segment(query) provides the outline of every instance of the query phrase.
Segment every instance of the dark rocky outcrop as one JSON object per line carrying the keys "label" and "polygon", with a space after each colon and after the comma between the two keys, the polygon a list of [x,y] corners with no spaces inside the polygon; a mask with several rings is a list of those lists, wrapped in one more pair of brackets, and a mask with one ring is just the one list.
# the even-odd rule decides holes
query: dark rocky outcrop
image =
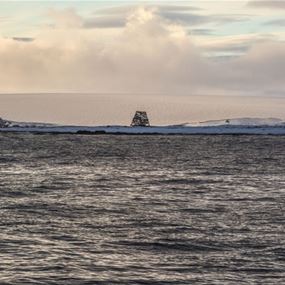
{"label": "dark rocky outcrop", "polygon": [[0,128],[4,128],[9,127],[10,123],[7,121],[1,118],[0,119]]}

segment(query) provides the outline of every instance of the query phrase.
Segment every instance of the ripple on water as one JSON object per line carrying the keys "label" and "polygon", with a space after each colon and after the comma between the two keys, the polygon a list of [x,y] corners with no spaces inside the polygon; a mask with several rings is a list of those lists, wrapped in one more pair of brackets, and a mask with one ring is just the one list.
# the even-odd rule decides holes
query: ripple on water
{"label": "ripple on water", "polygon": [[176,284],[285,284],[285,269],[284,193],[285,137],[259,136],[96,136],[0,134],[0,215],[0,283],[13,285],[34,284]]}

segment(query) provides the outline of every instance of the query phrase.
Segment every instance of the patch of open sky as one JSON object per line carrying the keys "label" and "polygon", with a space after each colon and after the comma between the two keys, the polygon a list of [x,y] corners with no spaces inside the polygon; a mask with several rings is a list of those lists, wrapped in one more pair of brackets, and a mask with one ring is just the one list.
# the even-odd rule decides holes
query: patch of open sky
{"label": "patch of open sky", "polygon": [[276,20],[276,16],[261,16],[257,17],[254,17],[246,21],[236,22],[231,23],[227,25],[224,25],[222,30],[221,31],[221,35],[227,35],[232,34],[230,35],[241,34],[262,33],[275,33],[279,31],[282,32],[284,31],[284,27],[276,25],[277,26],[273,26],[265,23]]}
{"label": "patch of open sky", "polygon": [[[87,17],[101,9],[116,7],[120,6],[147,5],[155,6],[156,5],[166,5],[170,7],[175,4],[164,1],[99,1],[70,1],[66,0],[58,1],[27,1],[23,0],[21,1],[0,1],[0,7],[1,15],[12,18],[13,20],[2,28],[2,33],[5,36],[22,36],[27,33],[30,37],[31,33],[36,33],[36,29],[44,23],[45,19],[45,14],[48,9],[52,8],[59,9],[74,8],[80,16]],[[197,7],[201,10],[198,14],[210,17],[214,12],[225,16],[226,15],[230,17],[229,11],[234,11],[237,15],[241,15],[241,21],[235,21],[226,23],[226,24],[214,25],[215,29],[215,34],[223,36],[226,35],[231,35],[252,33],[261,32],[265,30],[268,32],[273,28],[269,25],[265,27],[263,23],[277,19],[273,16],[251,17],[247,20],[245,13],[244,1],[230,1],[230,3],[223,1],[176,1],[175,6],[180,5]],[[213,23],[206,23],[199,26],[207,28],[209,27],[213,28]],[[279,31],[283,27],[273,27]],[[244,16],[244,22],[242,19]]]}
{"label": "patch of open sky", "polygon": [[237,35],[253,33],[257,32],[260,27],[260,23],[252,20],[249,22],[250,21],[233,22],[224,24],[221,28],[217,28],[216,30],[216,34],[222,36],[227,36],[232,35],[230,36]]}
{"label": "patch of open sky", "polygon": [[90,15],[90,13],[96,9],[100,9],[100,8],[114,5],[114,2],[105,3],[98,1],[85,1],[83,2],[73,1],[6,1],[0,1],[0,14],[10,19],[5,25],[1,27],[1,32],[2,36],[6,37],[25,36],[35,36],[37,33],[39,28],[46,24],[47,16],[47,11],[52,8],[61,10],[62,9],[74,8],[81,16]]}

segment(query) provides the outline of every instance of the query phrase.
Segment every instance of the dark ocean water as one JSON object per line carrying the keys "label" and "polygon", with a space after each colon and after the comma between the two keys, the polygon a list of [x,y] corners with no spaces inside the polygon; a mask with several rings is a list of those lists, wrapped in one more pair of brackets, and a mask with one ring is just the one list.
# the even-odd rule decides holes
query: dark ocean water
{"label": "dark ocean water", "polygon": [[285,284],[285,137],[263,136],[110,136],[0,134],[0,284],[155,284]]}

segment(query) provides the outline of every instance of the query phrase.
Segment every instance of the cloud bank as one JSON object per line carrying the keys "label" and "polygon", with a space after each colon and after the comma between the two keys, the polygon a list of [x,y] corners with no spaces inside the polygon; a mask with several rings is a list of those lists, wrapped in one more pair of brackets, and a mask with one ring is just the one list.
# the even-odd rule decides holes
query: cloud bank
{"label": "cloud bank", "polygon": [[0,38],[0,92],[95,92],[160,93],[225,94],[255,94],[268,95],[272,94],[285,95],[285,87],[283,77],[285,70],[285,53],[284,44],[271,41],[261,43],[257,42],[245,55],[224,62],[208,60],[195,44],[195,39],[188,34],[184,27],[161,16],[155,8],[138,7],[126,16],[123,27],[119,29],[112,28],[104,29],[94,23],[88,26],[86,20],[81,17],[73,9],[61,10],[51,10],[47,13],[52,20],[52,24],[42,29],[33,41],[28,41]]}

